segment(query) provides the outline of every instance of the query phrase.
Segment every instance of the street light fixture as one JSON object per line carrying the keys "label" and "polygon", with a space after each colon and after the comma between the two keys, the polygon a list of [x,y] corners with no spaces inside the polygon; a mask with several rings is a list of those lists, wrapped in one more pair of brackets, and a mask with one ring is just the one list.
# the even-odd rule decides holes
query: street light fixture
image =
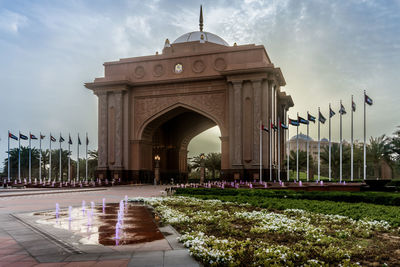
{"label": "street light fixture", "polygon": [[200,156],[201,161],[200,162],[200,168],[201,166],[200,170],[201,174],[200,172],[200,184],[203,184],[205,179],[205,166],[204,161],[205,157],[204,153],[201,153]]}
{"label": "street light fixture", "polygon": [[154,185],[157,185],[159,181],[159,165],[160,159],[161,159],[159,155],[157,155],[154,157],[155,163],[155,170]]}

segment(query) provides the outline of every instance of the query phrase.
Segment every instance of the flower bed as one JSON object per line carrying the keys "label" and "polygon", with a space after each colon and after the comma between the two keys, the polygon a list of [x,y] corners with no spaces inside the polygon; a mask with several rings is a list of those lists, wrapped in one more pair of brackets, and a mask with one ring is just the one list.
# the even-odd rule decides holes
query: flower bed
{"label": "flower bed", "polygon": [[378,205],[367,203],[351,203],[331,201],[325,201],[301,199],[293,199],[284,195],[279,195],[278,191],[275,198],[274,195],[262,194],[267,191],[257,190],[249,190],[205,189],[195,189],[182,189],[176,192],[176,194],[181,194],[184,196],[189,196],[193,195],[198,198],[207,199],[218,199],[224,201],[229,201],[237,203],[247,203],[257,207],[279,210],[292,209],[299,209],[326,214],[336,214],[350,217],[350,218],[358,220],[362,219],[373,220],[383,220],[387,221],[394,227],[400,226],[400,206]]}
{"label": "flower bed", "polygon": [[374,262],[391,264],[399,261],[400,257],[396,259],[394,251],[400,249],[400,244],[398,230],[385,221],[369,220],[355,220],[345,216],[323,214],[297,209],[286,209],[281,211],[264,209],[247,204],[239,204],[231,202],[223,202],[219,200],[204,200],[197,198],[176,196],[163,198],[136,198],[131,201],[142,201],[154,207],[155,211],[159,213],[164,223],[171,224],[182,234],[180,240],[190,251],[193,256],[207,266],[312,266],[331,265],[354,266],[374,263]]}

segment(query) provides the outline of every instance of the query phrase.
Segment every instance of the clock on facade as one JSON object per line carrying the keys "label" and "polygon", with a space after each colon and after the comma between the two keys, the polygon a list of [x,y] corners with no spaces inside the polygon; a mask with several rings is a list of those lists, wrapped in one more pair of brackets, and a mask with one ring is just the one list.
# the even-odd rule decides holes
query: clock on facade
{"label": "clock on facade", "polygon": [[183,67],[182,64],[178,63],[177,63],[174,68],[174,72],[178,74],[182,72],[183,71]]}

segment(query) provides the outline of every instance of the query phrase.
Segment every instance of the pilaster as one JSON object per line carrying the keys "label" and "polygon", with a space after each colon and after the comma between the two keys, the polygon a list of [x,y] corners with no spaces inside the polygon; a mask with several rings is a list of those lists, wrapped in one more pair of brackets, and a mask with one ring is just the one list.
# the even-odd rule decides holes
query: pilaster
{"label": "pilaster", "polygon": [[243,81],[233,81],[233,110],[232,109],[233,115],[233,126],[234,130],[233,135],[233,141],[231,147],[233,150],[233,164],[231,165],[238,166],[243,166],[242,157],[242,101],[242,91]]}
{"label": "pilaster", "polygon": [[98,97],[98,110],[99,108],[98,115],[98,169],[108,169],[108,95],[107,91],[99,91],[95,93]]}

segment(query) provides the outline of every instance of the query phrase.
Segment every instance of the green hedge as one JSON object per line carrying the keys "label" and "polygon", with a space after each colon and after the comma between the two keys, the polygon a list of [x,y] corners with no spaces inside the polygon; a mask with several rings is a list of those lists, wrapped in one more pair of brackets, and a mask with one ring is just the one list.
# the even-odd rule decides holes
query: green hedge
{"label": "green hedge", "polygon": [[310,192],[306,191],[280,190],[246,189],[223,189],[213,188],[209,189],[205,188],[177,188],[177,194],[190,195],[209,195],[232,196],[255,196],[263,198],[279,198],[296,199],[319,200],[327,200],[335,202],[362,203],[367,203],[391,206],[400,206],[400,193],[376,192],[353,192],[331,191],[333,192],[314,191]]}

